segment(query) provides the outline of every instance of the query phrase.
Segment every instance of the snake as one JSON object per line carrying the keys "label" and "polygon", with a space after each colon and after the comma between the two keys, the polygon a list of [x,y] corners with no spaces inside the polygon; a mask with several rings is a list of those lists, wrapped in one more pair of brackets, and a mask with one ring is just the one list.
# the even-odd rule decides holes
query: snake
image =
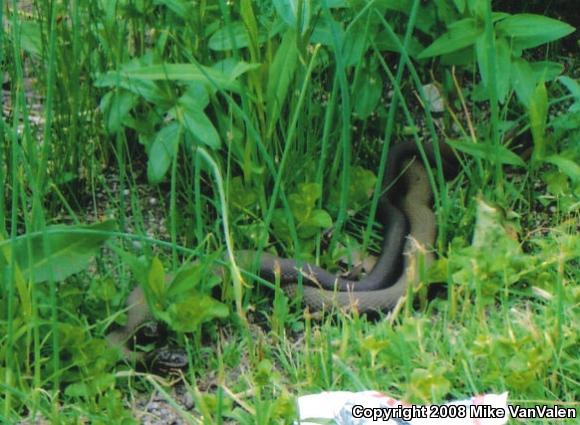
{"label": "snake", "polygon": [[[384,227],[384,232],[381,253],[375,265],[368,275],[358,281],[337,276],[316,265],[287,258],[282,258],[269,253],[248,250],[236,251],[234,256],[240,267],[250,269],[254,263],[258,264],[256,274],[266,280],[273,282],[277,279],[290,299],[301,295],[304,306],[314,311],[335,307],[341,309],[355,309],[361,313],[392,310],[405,294],[409,285],[414,285],[419,278],[420,268],[427,266],[435,259],[429,248],[435,243],[436,225],[435,215],[431,207],[432,194],[427,172],[424,165],[418,160],[419,150],[414,142],[402,142],[394,145],[391,149],[382,186],[393,185],[398,174],[402,175],[393,192],[404,192],[396,206],[393,202],[391,191],[382,193],[379,199],[378,216]],[[139,360],[140,354],[127,348],[127,341],[144,322],[151,318],[142,289],[137,286],[129,296],[127,302],[127,324],[121,328],[108,334],[107,339],[112,346],[121,347],[126,357]],[[442,146],[441,156],[444,173],[447,177],[456,173],[455,163],[450,150]],[[436,162],[432,145],[426,145],[423,150],[429,163],[434,166]],[[162,355],[161,362],[171,363],[173,354],[170,350]],[[214,272],[224,276],[224,268],[220,266]],[[297,284],[301,279],[302,285]]]}
{"label": "snake", "polygon": [[[384,231],[382,245],[379,257],[369,274],[358,281],[338,276],[318,266],[306,262],[301,264],[294,259],[282,258],[265,252],[261,253],[254,251],[236,251],[236,259],[243,268],[251,268],[251,264],[258,263],[258,276],[273,283],[278,276],[287,292],[295,293],[294,283],[301,279],[308,288],[304,301],[306,305],[316,310],[321,306],[320,302],[325,290],[339,293],[354,292],[360,297],[374,298],[378,294],[374,292],[395,285],[397,278],[405,268],[405,262],[401,260],[410,230],[413,237],[424,246],[431,245],[435,229],[435,216],[428,215],[425,207],[429,208],[431,201],[430,185],[424,168],[420,171],[414,163],[403,175],[403,185],[394,184],[397,176],[406,160],[418,160],[419,152],[414,142],[396,143],[390,152],[382,187],[395,186],[397,192],[406,192],[397,208],[391,200],[391,195],[385,191],[379,199],[377,219],[383,224]],[[442,150],[443,169],[446,176],[454,175],[456,171],[451,151],[446,148]],[[385,308],[381,308],[380,301],[368,303],[362,303],[358,306],[364,310],[388,310],[391,303],[386,303]],[[426,145],[424,149],[427,160],[435,167],[436,161],[432,145]]]}

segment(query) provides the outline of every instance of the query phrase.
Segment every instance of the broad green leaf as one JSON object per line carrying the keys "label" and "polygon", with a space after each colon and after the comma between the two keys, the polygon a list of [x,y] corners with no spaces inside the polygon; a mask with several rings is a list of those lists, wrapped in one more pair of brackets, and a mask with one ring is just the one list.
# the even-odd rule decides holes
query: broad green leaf
{"label": "broad green leaf", "polygon": [[555,19],[540,15],[528,14],[515,14],[507,17],[496,24],[496,28],[498,37],[503,36],[510,38],[515,48],[520,49],[526,49],[535,47],[561,38],[573,32],[575,29],[570,25]]}
{"label": "broad green leaf", "polygon": [[326,6],[329,8],[346,8],[350,7],[348,0],[326,0]]}
{"label": "broad green leaf", "polygon": [[180,268],[175,276],[171,281],[167,290],[167,297],[170,302],[178,300],[188,293],[194,291],[198,292],[203,289],[207,289],[209,291],[222,280],[216,271],[215,274],[209,267],[213,267],[212,262],[212,256],[214,260],[221,256],[221,252],[216,252],[209,257],[204,259],[204,262],[197,262],[185,265]]}
{"label": "broad green leaf", "polygon": [[558,196],[565,196],[566,194],[571,192],[570,182],[567,176],[563,172],[553,170],[542,173],[542,180],[546,183],[548,191],[552,194]]}
{"label": "broad green leaf", "polygon": [[525,167],[526,163],[517,155],[505,147],[501,145],[496,148],[489,143],[474,143],[468,140],[448,140],[448,143],[451,147],[474,157],[484,159],[493,163],[497,161],[502,164],[508,165]]}
{"label": "broad green leaf", "polygon": [[181,139],[182,132],[180,124],[176,122],[172,122],[161,129],[155,138],[148,153],[147,173],[149,182],[154,184],[162,181],[172,162],[177,152],[177,148]]}
{"label": "broad green leaf", "polygon": [[366,34],[364,26],[361,24],[356,24],[351,26],[344,37],[342,47],[343,58],[345,66],[352,66],[360,63],[365,52],[369,46],[367,39],[368,34]]}
{"label": "broad green leaf", "polygon": [[200,109],[204,109],[209,103],[209,95],[206,87],[202,84],[194,82],[190,84],[186,91],[183,94],[178,101],[178,104],[185,105],[191,107],[196,107]]}
{"label": "broad green leaf", "polygon": [[268,113],[269,127],[269,132],[273,131],[280,115],[281,110],[287,96],[290,84],[294,78],[298,60],[298,50],[296,46],[296,36],[294,31],[289,30],[282,36],[282,41],[276,52],[274,59],[268,71],[268,79],[266,99]]}
{"label": "broad green leaf", "polygon": [[328,213],[324,210],[320,209],[315,209],[310,215],[307,220],[301,223],[297,226],[298,236],[303,239],[309,239],[319,233],[321,229],[325,229],[332,226],[332,219]]}
{"label": "broad green leaf", "polygon": [[511,50],[505,40],[500,39],[496,41],[496,53],[495,57],[496,61],[496,68],[497,72],[496,76],[497,92],[498,99],[503,104],[506,99],[511,86],[510,85],[510,79],[505,77],[510,75],[511,71],[512,58],[511,57]]}
{"label": "broad green leaf", "polygon": [[449,30],[444,34],[438,38],[429,46],[418,55],[419,59],[442,55],[444,54],[453,52],[474,44],[478,36],[483,33],[483,27],[479,26],[474,18],[468,18],[456,22],[449,26]]}
{"label": "broad green leaf", "polygon": [[147,299],[154,312],[163,310],[165,302],[166,296],[165,271],[164,270],[163,264],[159,258],[156,256],[150,261],[147,277],[147,284],[145,290],[147,295]]}
{"label": "broad green leaf", "polygon": [[169,111],[169,114],[181,122],[188,134],[197,142],[208,146],[216,150],[220,145],[220,139],[216,129],[203,110],[209,103],[209,96],[206,89],[202,84],[194,82],[190,84],[189,88],[180,98],[177,103],[176,107]]}
{"label": "broad green leaf", "polygon": [[290,236],[289,220],[287,211],[278,208],[273,211],[271,220],[274,231],[273,235],[274,234],[277,240],[281,241],[286,244],[292,244],[292,239]]}
{"label": "broad green leaf", "polygon": [[20,28],[21,32],[20,37],[21,48],[25,51],[33,55],[40,56],[42,53],[42,32],[40,23],[36,21],[22,20],[20,22]]}
{"label": "broad green leaf", "polygon": [[230,202],[231,206],[241,209],[245,209],[250,207],[256,204],[258,197],[256,191],[249,188],[243,184],[242,176],[236,176],[231,178],[229,182],[228,198]]}
{"label": "broad green leaf", "polygon": [[550,61],[530,63],[521,58],[512,58],[511,83],[519,99],[525,107],[529,107],[529,103],[537,84],[541,81],[548,81],[553,80],[556,76],[560,74],[563,68],[562,65]]}
{"label": "broad green leaf", "polygon": [[150,81],[136,78],[131,78],[127,75],[116,71],[112,71],[98,77],[95,83],[95,86],[100,87],[113,87],[122,88],[138,95],[142,97],[149,102],[159,105],[167,104],[171,101],[159,88],[154,81]]}
{"label": "broad green leaf", "polygon": [[[433,27],[442,22],[446,24],[456,21],[458,18],[452,7],[447,0],[436,0],[429,2],[421,2],[415,21],[415,28],[424,33],[433,37]],[[375,11],[384,16],[388,13],[387,10],[393,10],[409,16],[413,5],[412,1],[404,0],[378,0],[373,2],[373,6],[375,7]]]}
{"label": "broad green leaf", "polygon": [[[511,66],[512,60],[511,55],[511,51],[505,40],[500,39],[495,41],[495,67],[493,72],[495,76],[496,92],[499,100],[502,104],[506,98],[510,88],[510,83],[509,78],[502,78],[502,76],[510,75]],[[483,34],[476,40],[476,51],[478,62],[478,67],[484,87],[489,90],[490,84],[488,48],[487,43],[487,37]]]}
{"label": "broad green leaf", "polygon": [[476,54],[474,46],[470,46],[441,56],[441,64],[448,66],[452,65],[461,66],[469,66],[474,63],[476,58]]}
{"label": "broad green leaf", "polygon": [[[378,34],[375,38],[376,48],[382,51],[387,51],[399,53],[400,51],[399,46],[402,46],[403,42],[402,37],[398,35],[397,36],[399,40],[398,42],[392,38],[391,33],[387,31],[383,31]],[[415,37],[411,37],[408,43],[407,49],[407,53],[410,57],[415,58],[419,53],[425,49],[425,48]]]}
{"label": "broad green leaf", "polygon": [[180,103],[175,112],[178,118],[182,123],[185,129],[194,140],[213,149],[218,149],[221,144],[220,137],[216,129],[211,121],[202,109],[193,104],[187,104],[180,102]]}
{"label": "broad green leaf", "polygon": [[91,296],[103,301],[111,302],[114,298],[119,292],[115,280],[111,277],[107,278],[103,278],[95,279],[91,281],[90,292],[89,292]]}
{"label": "broad green leaf", "polygon": [[577,162],[574,161],[560,155],[550,155],[543,160],[554,165],[558,167],[562,173],[566,174],[571,180],[575,183],[580,181],[580,167]]}
{"label": "broad green leaf", "polygon": [[288,200],[289,206],[295,219],[299,223],[306,221],[310,214],[314,206],[313,204],[307,202],[302,195],[295,193],[288,195]]}
{"label": "broad green leaf", "polygon": [[404,13],[404,14],[408,15],[410,12],[412,4],[406,0],[379,0],[374,3],[379,7],[389,9]]}
{"label": "broad green leaf", "polygon": [[125,81],[123,87],[128,84],[129,86],[134,80],[153,81],[161,80],[164,81],[194,81],[222,89],[227,90],[239,91],[240,85],[235,81],[235,77],[222,73],[216,69],[194,64],[162,64],[158,65],[145,66],[135,69],[124,71],[111,71],[99,79],[98,84],[102,86],[116,85],[118,80]]}
{"label": "broad green leaf", "polygon": [[307,226],[315,226],[319,228],[327,228],[331,227],[333,222],[331,217],[325,210],[321,209],[316,209],[318,210],[314,210],[309,218],[304,224]]}
{"label": "broad green leaf", "polygon": [[[18,237],[13,241],[8,240],[0,242],[0,246],[6,245],[10,246],[13,258],[25,277],[35,283],[39,283],[52,279],[56,281],[61,281],[68,277],[85,269],[91,259],[116,229],[114,221],[110,220],[87,226],[68,226],[62,225],[48,226],[43,233],[30,236],[24,235]],[[5,260],[3,255],[0,259],[0,269],[4,264]]]}
{"label": "broad green leaf", "polygon": [[471,14],[471,15],[475,17],[481,21],[485,20],[484,19],[486,7],[489,0],[467,0],[468,11],[469,10]]}
{"label": "broad green leaf", "polygon": [[340,46],[343,44],[344,36],[344,30],[338,23],[324,14],[317,18],[315,25],[310,38],[310,43],[319,43],[328,46]]}
{"label": "broad green leaf", "polygon": [[64,392],[68,397],[83,398],[93,397],[99,394],[106,393],[109,389],[113,387],[115,383],[115,376],[110,373],[101,373],[96,375],[91,376],[91,379],[84,382],[74,382],[67,385]]}
{"label": "broad green leaf", "polygon": [[555,62],[549,61],[539,61],[537,62],[531,62],[530,66],[535,76],[536,82],[543,81],[551,81],[558,77],[562,73],[564,68],[563,64]]}
{"label": "broad green leaf", "polygon": [[209,48],[215,51],[228,51],[248,47],[250,43],[250,39],[245,26],[242,22],[234,22],[224,26],[217,31],[209,38],[208,45]]}
{"label": "broad green leaf", "polygon": [[299,185],[299,192],[305,203],[310,206],[314,207],[317,200],[321,197],[322,193],[322,189],[318,183],[303,183]]}
{"label": "broad green leaf", "polygon": [[297,192],[289,195],[288,198],[289,205],[292,213],[299,225],[309,219],[310,216],[315,207],[316,202],[320,197],[322,193],[320,185],[316,183],[303,183],[300,184]]}
{"label": "broad green leaf", "polygon": [[292,28],[297,32],[303,34],[308,29],[310,22],[310,17],[311,11],[310,0],[273,0],[274,6],[278,14],[286,24]]}
{"label": "broad green leaf", "polygon": [[[447,26],[452,23],[466,16],[463,13],[459,14],[456,6],[451,1],[445,0],[435,0],[428,3],[424,2],[418,13],[418,17],[423,14],[426,5],[430,3],[435,7],[432,7],[433,11],[426,16],[430,19],[431,27],[442,25],[443,24]],[[426,33],[429,34],[433,37],[435,34],[431,31]],[[411,6],[413,2],[406,2]]]}
{"label": "broad green leaf", "polygon": [[463,14],[466,6],[465,0],[453,0],[454,3],[456,8],[459,13]]}
{"label": "broad green leaf", "polygon": [[[19,25],[20,33],[20,47],[23,51],[35,56],[41,56],[43,51],[42,46],[42,28],[40,22],[33,20],[24,20],[20,19]],[[13,36],[14,34],[12,22],[4,19],[3,24],[3,30],[8,36],[13,44],[14,43]]]}
{"label": "broad green leaf", "polygon": [[557,79],[570,91],[570,92],[574,97],[577,102],[580,101],[580,84],[575,80],[567,76],[562,76]]}
{"label": "broad green leaf", "polygon": [[202,323],[220,318],[225,318],[230,314],[227,306],[206,294],[198,293],[194,293],[170,305],[168,311],[168,324],[175,330],[179,332],[192,332],[199,331],[199,327]]}
{"label": "broad green leaf", "polygon": [[530,125],[534,146],[533,157],[534,161],[542,160],[545,156],[547,148],[547,139],[545,134],[548,109],[548,100],[547,91],[544,83],[542,82],[537,85],[531,96],[528,108],[528,113],[530,121]]}
{"label": "broad green leaf", "polygon": [[165,5],[169,9],[175,13],[176,15],[185,19],[191,13],[192,9],[192,3],[188,1],[182,0],[154,0],[154,4],[159,5]]}
{"label": "broad green leaf", "polygon": [[432,363],[428,369],[414,368],[411,374],[410,380],[407,391],[413,397],[424,399],[431,397],[439,398],[445,396],[451,390],[451,382],[445,377],[448,373],[445,366],[436,366]]}
{"label": "broad green leaf", "polygon": [[531,97],[537,83],[535,75],[530,65],[526,60],[519,58],[514,58],[512,63],[511,80],[512,85],[520,101],[523,105],[528,106]]}
{"label": "broad green leaf", "polygon": [[[348,189],[349,212],[356,211],[368,202],[374,191],[377,179],[373,172],[357,165],[351,168],[351,176]],[[329,189],[328,201],[325,205],[326,209],[334,213],[338,211],[341,200],[341,191],[339,185],[335,185]]]}
{"label": "broad green leaf", "polygon": [[351,168],[351,174],[348,193],[348,198],[354,210],[360,208],[369,200],[372,195],[377,179],[373,172],[360,166],[355,166]]}
{"label": "broad green leaf", "polygon": [[249,47],[252,49],[257,49],[259,35],[258,30],[258,26],[254,12],[252,8],[252,0],[240,0],[240,14],[244,23],[249,39]]}
{"label": "broad green leaf", "polygon": [[353,92],[352,96],[353,100],[353,109],[357,116],[356,118],[365,119],[375,111],[381,97],[383,88],[383,82],[379,72],[373,71],[368,72],[365,70],[360,72],[357,80],[353,88]]}
{"label": "broad green leaf", "polygon": [[114,246],[112,246],[113,251],[122,259],[124,265],[128,266],[137,282],[142,285],[146,283],[148,270],[149,266],[149,260],[144,256],[140,256],[138,257],[124,250],[118,248]]}
{"label": "broad green leaf", "polygon": [[211,67],[226,75],[229,75],[231,79],[236,79],[243,74],[250,71],[260,68],[261,65],[257,63],[248,63],[243,61],[239,61],[232,57],[217,62]]}
{"label": "broad green leaf", "polygon": [[[448,24],[460,18],[455,13],[444,14],[447,16],[441,17],[437,17],[440,10],[434,2],[421,2],[416,16],[415,27],[418,30],[428,35],[432,38],[436,35],[434,32],[434,27],[442,21],[446,24]],[[407,2],[410,11],[413,2]],[[451,6],[448,11],[452,12]]]}
{"label": "broad green leaf", "polygon": [[259,222],[251,224],[238,224],[236,227],[240,235],[241,235],[251,243],[250,247],[251,246],[264,246],[268,245],[269,237],[268,231],[262,223]]}
{"label": "broad green leaf", "polygon": [[105,118],[105,126],[108,133],[111,134],[115,133],[120,130],[126,117],[136,104],[137,99],[135,95],[128,91],[120,89],[116,89],[105,94],[100,103],[100,108],[102,111]]}

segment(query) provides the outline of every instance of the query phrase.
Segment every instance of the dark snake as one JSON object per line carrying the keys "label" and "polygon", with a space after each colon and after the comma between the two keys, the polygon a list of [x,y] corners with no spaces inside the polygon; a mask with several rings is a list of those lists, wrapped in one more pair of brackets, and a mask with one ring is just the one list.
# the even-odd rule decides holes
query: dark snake
{"label": "dark snake", "polygon": [[[378,217],[385,229],[381,253],[374,267],[367,276],[359,280],[351,280],[337,276],[316,265],[254,251],[236,251],[235,256],[240,268],[250,269],[259,257],[257,275],[273,283],[277,277],[289,297],[297,297],[301,290],[303,304],[313,311],[331,307],[346,309],[356,308],[360,312],[385,311],[392,310],[406,292],[409,283],[414,284],[418,278],[420,258],[425,267],[433,260],[433,255],[428,249],[435,242],[436,228],[435,217],[431,207],[432,194],[426,170],[418,159],[419,153],[415,143],[405,142],[394,145],[391,149],[383,183],[384,187],[393,183],[399,173],[403,172],[401,179],[404,193],[396,207],[388,194],[383,192],[379,200]],[[128,320],[125,326],[108,334],[107,338],[112,345],[122,347],[127,355],[136,355],[126,347],[126,341],[142,323],[149,319],[150,315],[141,288],[137,287],[130,295],[128,301]],[[456,166],[451,151],[444,148],[442,152],[443,169],[447,176],[455,174]],[[431,166],[436,163],[432,146],[426,144],[424,151]],[[216,267],[215,272],[224,275],[223,267]],[[301,288],[297,285],[301,277],[303,284]]]}

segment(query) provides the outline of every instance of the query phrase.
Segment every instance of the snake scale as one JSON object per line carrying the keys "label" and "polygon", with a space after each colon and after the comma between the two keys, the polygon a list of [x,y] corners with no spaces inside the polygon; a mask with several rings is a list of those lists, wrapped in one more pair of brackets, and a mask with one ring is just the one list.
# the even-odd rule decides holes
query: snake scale
{"label": "snake scale", "polygon": [[[402,142],[392,147],[386,166],[383,187],[394,184],[398,174],[402,173],[401,182],[397,183],[395,192],[401,192],[396,207],[392,200],[392,193],[383,193],[379,200],[378,217],[385,228],[381,253],[374,267],[367,276],[357,281],[339,277],[315,265],[253,251],[237,251],[235,255],[240,267],[249,269],[259,255],[257,275],[272,282],[278,275],[282,286],[289,297],[298,296],[299,287],[297,283],[301,274],[303,303],[312,310],[320,310],[326,307],[355,308],[360,312],[385,311],[392,309],[406,292],[409,283],[413,284],[418,274],[419,256],[423,256],[423,264],[428,265],[433,259],[433,255],[427,248],[434,243],[436,232],[435,215],[431,208],[432,194],[426,170],[418,159],[419,152],[414,142]],[[108,334],[107,338],[112,346],[121,346],[128,357],[136,354],[125,346],[128,339],[142,323],[151,318],[141,289],[137,287],[128,297],[128,320],[125,326]],[[455,159],[449,149],[442,146],[442,166],[447,177],[456,173]],[[435,155],[431,145],[426,145],[424,151],[430,164],[435,165]],[[223,274],[223,270],[218,266],[214,272]]]}

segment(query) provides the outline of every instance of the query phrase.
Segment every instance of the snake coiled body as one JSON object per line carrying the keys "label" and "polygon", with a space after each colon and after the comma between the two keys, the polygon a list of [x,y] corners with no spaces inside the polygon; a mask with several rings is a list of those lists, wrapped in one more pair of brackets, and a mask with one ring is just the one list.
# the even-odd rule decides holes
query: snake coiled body
{"label": "snake coiled body", "polygon": [[[258,253],[254,251],[238,251],[235,256],[242,267],[249,269],[254,262],[259,264],[257,272],[261,277],[272,282],[278,277],[286,293],[292,297],[297,296],[298,288],[297,281],[302,280],[303,304],[313,310],[319,310],[330,305],[342,308],[356,308],[359,312],[380,311],[387,311],[393,308],[406,291],[408,280],[414,280],[418,273],[417,269],[419,253],[423,258],[424,264],[428,265],[433,259],[433,254],[427,249],[433,245],[436,234],[436,222],[431,206],[432,195],[426,169],[420,162],[417,146],[412,141],[396,144],[391,150],[382,187],[393,185],[398,174],[402,173],[401,182],[394,184],[402,195],[395,206],[390,192],[383,192],[379,202],[378,218],[385,227],[381,253],[371,272],[365,277],[357,281],[337,276],[315,265],[308,263],[300,263],[292,259],[282,258],[266,253]],[[456,174],[456,164],[451,152],[444,147],[442,154],[443,171],[448,177]],[[436,163],[435,154],[431,145],[426,145],[424,151],[427,159],[433,167]]]}
{"label": "snake coiled body", "polygon": [[[434,258],[429,249],[434,242],[436,233],[435,217],[431,207],[432,194],[425,167],[419,160],[419,151],[413,142],[398,143],[391,149],[383,183],[384,188],[392,184],[400,172],[403,189],[395,191],[404,193],[395,207],[391,193],[383,193],[379,202],[378,217],[385,229],[380,257],[371,272],[365,277],[357,281],[338,277],[318,266],[254,251],[239,251],[234,254],[240,267],[250,269],[254,263],[258,263],[257,273],[263,278],[272,282],[278,277],[285,292],[291,297],[298,296],[298,291],[302,291],[303,304],[313,311],[333,306],[343,309],[354,308],[361,312],[386,311],[392,309],[406,292],[409,284],[414,284],[418,277],[420,264],[428,265]],[[128,298],[128,322],[126,326],[109,334],[107,338],[113,346],[122,346],[127,355],[135,353],[126,348],[126,341],[142,323],[151,317],[141,289],[137,287]],[[442,156],[444,172],[449,176],[455,173],[455,163],[450,151],[444,151]],[[429,162],[433,167],[436,161],[432,147],[427,145],[424,151]],[[224,276],[223,267],[216,267],[214,273]],[[297,283],[300,279],[303,283],[301,289]]]}
{"label": "snake coiled body", "polygon": [[[302,286],[303,296],[303,303],[311,309],[318,310],[333,306],[343,309],[349,309],[356,308],[359,312],[385,311],[393,309],[399,300],[406,293],[408,284],[414,284],[419,276],[420,257],[423,256],[423,263],[426,267],[433,261],[433,255],[430,249],[435,240],[435,216],[430,207],[431,197],[431,192],[426,171],[421,164],[415,162],[410,164],[405,174],[404,178],[409,188],[401,205],[402,212],[409,218],[410,236],[406,241],[403,256],[403,271],[397,279],[393,282],[386,281],[382,288],[371,290],[358,290],[356,286],[347,291],[330,290],[308,285]],[[295,283],[290,283],[285,286],[285,291],[292,297],[300,290]]]}

